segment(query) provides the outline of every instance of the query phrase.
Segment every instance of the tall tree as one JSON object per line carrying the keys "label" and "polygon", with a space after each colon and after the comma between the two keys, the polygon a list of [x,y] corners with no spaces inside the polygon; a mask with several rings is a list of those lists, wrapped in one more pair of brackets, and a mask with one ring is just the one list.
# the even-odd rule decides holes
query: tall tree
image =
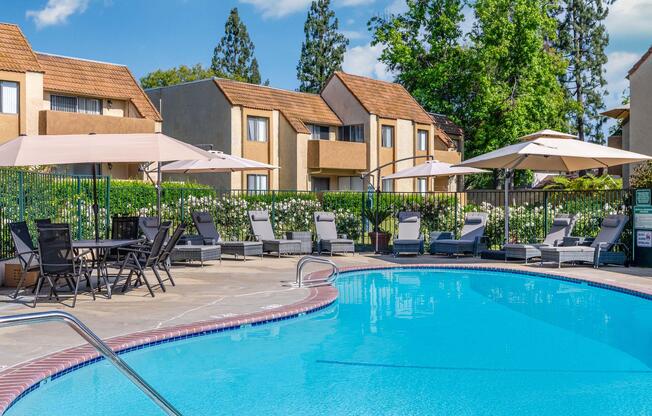
{"label": "tall tree", "polygon": [[344,35],[338,32],[339,23],[334,13],[330,8],[330,0],[314,0],[311,5],[304,27],[305,39],[302,45],[301,55],[297,68],[297,76],[300,83],[299,91],[318,93],[331,75],[336,71],[341,69],[345,51],[349,41]]}
{"label": "tall tree", "polygon": [[608,13],[608,7],[614,0],[560,0],[558,12],[559,25],[556,46],[568,58],[569,64],[566,72],[562,75],[561,79],[574,103],[573,108],[569,114],[571,125],[581,140],[589,140],[602,143],[604,139],[602,128],[604,118],[598,114],[604,106],[603,98],[606,94],[606,81],[604,75],[604,67],[607,62],[605,49],[608,44],[609,38],[604,23]]}
{"label": "tall tree", "polygon": [[225,25],[225,33],[214,50],[211,67],[216,76],[257,84],[261,84],[261,78],[258,66],[258,62],[254,56],[254,45],[250,38],[246,27],[239,16],[237,8],[233,8],[230,13]]}
{"label": "tall tree", "polygon": [[149,88],[162,87],[202,79],[213,77],[213,72],[209,69],[204,67],[199,63],[190,67],[183,65],[165,70],[158,69],[158,70],[151,72],[140,78],[140,81],[142,88]]}
{"label": "tall tree", "polygon": [[425,108],[431,111],[447,114],[455,117],[458,108],[463,106],[466,75],[464,60],[464,50],[461,45],[462,35],[461,23],[464,19],[462,12],[464,0],[407,0],[408,9],[404,14],[372,18],[368,25],[373,33],[372,45],[383,45],[383,51],[380,58],[396,76],[396,80],[406,87]]}

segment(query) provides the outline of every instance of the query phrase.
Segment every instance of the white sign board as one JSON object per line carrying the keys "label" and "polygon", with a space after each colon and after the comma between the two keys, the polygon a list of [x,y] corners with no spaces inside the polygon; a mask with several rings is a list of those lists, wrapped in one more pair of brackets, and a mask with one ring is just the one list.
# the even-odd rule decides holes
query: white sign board
{"label": "white sign board", "polygon": [[652,247],[652,231],[642,230],[644,231],[637,231],[636,234],[636,245],[639,247]]}

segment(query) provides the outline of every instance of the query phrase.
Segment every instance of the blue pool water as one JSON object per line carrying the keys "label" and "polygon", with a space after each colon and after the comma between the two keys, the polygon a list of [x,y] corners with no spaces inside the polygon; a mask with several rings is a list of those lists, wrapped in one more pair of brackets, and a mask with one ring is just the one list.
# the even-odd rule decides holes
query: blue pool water
{"label": "blue pool water", "polygon": [[[627,294],[564,281],[499,272],[460,270],[393,269],[343,274],[337,284],[341,295],[335,304],[319,312],[291,320],[169,343],[124,354],[124,358],[186,415],[610,415],[652,415],[652,301]],[[105,362],[99,362],[48,382],[16,403],[6,414],[13,415],[159,415],[159,410]]]}

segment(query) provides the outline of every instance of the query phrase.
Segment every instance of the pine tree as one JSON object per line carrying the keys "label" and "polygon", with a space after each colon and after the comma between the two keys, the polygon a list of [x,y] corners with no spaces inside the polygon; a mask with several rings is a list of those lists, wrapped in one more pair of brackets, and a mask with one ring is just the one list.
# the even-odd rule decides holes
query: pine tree
{"label": "pine tree", "polygon": [[368,25],[374,36],[371,44],[384,46],[380,60],[387,65],[390,70],[396,74],[396,80],[408,89],[415,98],[428,110],[455,117],[458,108],[464,105],[465,76],[464,51],[461,45],[462,34],[461,25],[464,19],[462,12],[465,0],[408,0],[408,9],[404,14],[372,18]]}
{"label": "pine tree", "polygon": [[570,98],[575,102],[569,116],[571,124],[580,140],[589,140],[602,143],[604,139],[602,128],[603,120],[599,113],[604,106],[603,98],[606,94],[606,81],[604,77],[604,67],[607,62],[605,50],[609,40],[604,23],[608,13],[608,6],[613,0],[561,0],[558,12],[559,25],[556,46],[565,55],[569,62],[567,70],[561,77]]}
{"label": "pine tree", "polygon": [[297,68],[297,77],[300,82],[299,91],[318,93],[330,76],[341,68],[348,41],[344,35],[338,32],[339,23],[334,13],[330,8],[330,0],[314,0],[311,5],[304,27],[305,39],[302,45],[301,56]]}
{"label": "pine tree", "polygon": [[255,84],[261,84],[261,78],[258,66],[258,62],[254,56],[254,45],[250,38],[246,27],[239,17],[237,8],[233,8],[230,13],[225,25],[225,33],[218,44],[215,48],[211,66],[212,70],[217,76]]}

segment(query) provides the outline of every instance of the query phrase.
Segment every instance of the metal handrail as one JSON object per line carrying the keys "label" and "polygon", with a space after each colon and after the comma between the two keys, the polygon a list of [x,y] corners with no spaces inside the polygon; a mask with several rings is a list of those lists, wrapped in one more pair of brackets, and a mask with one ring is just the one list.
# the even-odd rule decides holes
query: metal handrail
{"label": "metal handrail", "polygon": [[339,269],[337,265],[331,260],[319,257],[311,256],[304,256],[298,261],[297,265],[295,283],[299,287],[303,287],[303,267],[310,263],[316,263],[327,264],[331,266],[332,270],[331,274],[325,279],[318,280],[313,282],[327,283],[331,283],[335,281],[339,275]]}
{"label": "metal handrail", "polygon": [[74,316],[66,312],[58,311],[41,312],[0,317],[0,327],[5,327],[47,322],[64,322],[82,337],[134,384],[168,415],[181,416],[180,412],[141,377],[105,343],[91,330]]}

